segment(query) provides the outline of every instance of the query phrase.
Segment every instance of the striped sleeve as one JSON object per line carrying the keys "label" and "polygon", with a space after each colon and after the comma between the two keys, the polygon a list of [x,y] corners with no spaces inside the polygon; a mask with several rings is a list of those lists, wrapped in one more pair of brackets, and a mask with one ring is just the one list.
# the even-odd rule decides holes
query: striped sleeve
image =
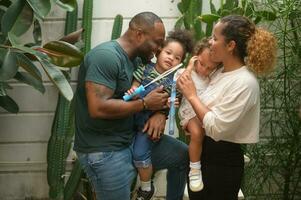
{"label": "striped sleeve", "polygon": [[142,64],[140,64],[134,72],[133,75],[136,80],[140,83],[142,82],[143,74],[144,71],[146,66]]}

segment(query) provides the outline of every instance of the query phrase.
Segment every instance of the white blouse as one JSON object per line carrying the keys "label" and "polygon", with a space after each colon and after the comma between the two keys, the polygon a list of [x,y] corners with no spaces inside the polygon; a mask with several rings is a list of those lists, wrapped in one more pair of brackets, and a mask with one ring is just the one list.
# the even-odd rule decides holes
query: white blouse
{"label": "white blouse", "polygon": [[259,139],[259,128],[260,106],[260,92],[258,83],[256,77],[244,66],[236,70],[228,72],[222,72],[223,68],[219,69],[213,76],[207,88],[200,97],[201,101],[212,111],[206,113],[203,119],[203,126],[207,135],[214,139],[216,141],[222,140],[237,143],[256,143]]}

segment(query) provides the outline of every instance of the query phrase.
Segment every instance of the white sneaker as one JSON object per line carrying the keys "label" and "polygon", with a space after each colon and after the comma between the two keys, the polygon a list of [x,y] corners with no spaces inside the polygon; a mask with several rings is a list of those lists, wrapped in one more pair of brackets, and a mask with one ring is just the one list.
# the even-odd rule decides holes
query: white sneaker
{"label": "white sneaker", "polygon": [[191,191],[196,192],[201,191],[203,188],[204,187],[202,179],[201,171],[197,169],[191,169],[189,173],[189,186]]}

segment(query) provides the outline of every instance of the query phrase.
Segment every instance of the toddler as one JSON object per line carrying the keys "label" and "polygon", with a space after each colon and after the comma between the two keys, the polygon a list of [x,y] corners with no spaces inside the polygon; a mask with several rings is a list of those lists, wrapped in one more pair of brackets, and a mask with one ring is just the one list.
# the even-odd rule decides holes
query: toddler
{"label": "toddler", "polygon": [[[134,78],[131,89],[127,93],[132,94],[135,89],[140,85],[145,85],[164,72],[181,63],[185,58],[186,53],[191,53],[193,45],[192,36],[188,31],[179,29],[169,33],[159,53],[157,53],[157,62],[148,64],[137,69],[134,73]],[[150,136],[145,132],[143,130],[145,124],[149,118],[154,112],[147,109],[135,114],[135,123],[137,132],[134,143],[133,150],[133,155],[134,163],[138,170],[141,184],[137,192],[136,200],[143,199],[145,200],[152,199],[154,195],[155,189],[151,181],[152,173],[151,152],[151,148],[153,141],[149,138]],[[172,81],[173,79],[174,73],[172,73],[167,76],[152,84],[146,87],[144,92],[140,93],[138,98],[142,98],[155,88],[163,85],[166,92],[170,94]]]}
{"label": "toddler", "polygon": [[[197,117],[193,109],[187,99],[183,98],[180,105],[178,114],[180,119],[180,125],[182,126],[186,133],[190,135],[189,152],[190,161],[189,184],[190,189],[195,192],[202,190],[203,186],[202,176],[201,171],[201,165],[200,160],[202,149],[202,145],[204,134],[204,130],[202,127],[202,123]],[[196,87],[197,93],[199,97],[204,91],[205,91],[209,81],[211,75],[217,68],[219,64],[210,60],[210,53],[209,44],[207,39],[203,39],[200,43],[195,46],[194,55],[190,60],[186,70],[191,70],[191,75]],[[179,73],[183,72],[184,68],[180,70]]]}

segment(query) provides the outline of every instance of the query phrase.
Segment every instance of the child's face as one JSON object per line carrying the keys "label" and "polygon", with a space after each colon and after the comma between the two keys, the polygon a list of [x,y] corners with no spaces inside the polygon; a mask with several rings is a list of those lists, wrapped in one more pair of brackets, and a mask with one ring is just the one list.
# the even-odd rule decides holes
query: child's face
{"label": "child's face", "polygon": [[168,70],[173,67],[181,63],[184,52],[182,45],[179,42],[173,41],[171,42],[170,42],[164,47],[162,49],[158,56],[157,60],[157,64],[156,69],[161,73]]}
{"label": "child's face", "polygon": [[195,64],[195,70],[197,73],[198,74],[202,76],[209,76],[210,73],[217,67],[217,63],[212,61],[211,62],[210,55],[210,50],[208,49],[204,49],[201,54],[198,55],[198,59]]}

